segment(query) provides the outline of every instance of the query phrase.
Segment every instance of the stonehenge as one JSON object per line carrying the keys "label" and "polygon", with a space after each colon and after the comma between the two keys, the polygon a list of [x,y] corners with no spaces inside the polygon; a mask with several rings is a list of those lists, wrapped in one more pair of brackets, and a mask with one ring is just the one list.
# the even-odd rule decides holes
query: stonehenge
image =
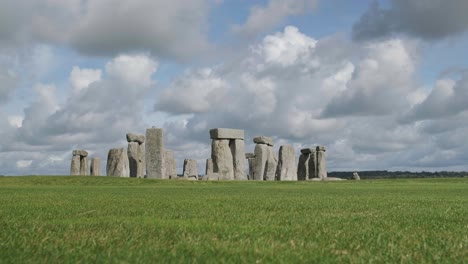
{"label": "stonehenge", "polygon": [[87,155],[88,157],[88,152],[84,150],[73,150],[72,153],[72,158],[71,162],[70,175],[88,175],[88,160]]}
{"label": "stonehenge", "polygon": [[316,177],[322,180],[325,180],[327,177],[326,161],[325,156],[325,151],[326,151],[324,146],[317,146],[316,149]]}
{"label": "stonehenge", "polygon": [[298,166],[297,170],[298,180],[302,181],[317,178],[317,172],[316,168],[317,168],[316,162],[317,164],[316,157],[316,149],[314,148],[304,148],[306,149],[301,149],[301,154],[299,158]]}
{"label": "stonehenge", "polygon": [[167,150],[165,150],[164,155],[165,172],[166,174],[165,179],[175,179],[179,176],[177,176],[176,167],[176,162],[173,151]]}
{"label": "stonehenge", "polygon": [[297,178],[296,160],[296,156],[294,147],[290,145],[284,145],[280,146],[279,153],[279,158],[276,173],[276,180],[281,181],[297,181],[298,177]]}
{"label": "stonehenge", "polygon": [[159,128],[153,128],[146,129],[146,140],[145,144],[146,162],[146,178],[162,179],[166,178],[164,159],[164,149],[163,130]]}
{"label": "stonehenge", "polygon": [[198,168],[197,161],[192,159],[186,159],[184,160],[183,169],[183,177],[187,179],[194,180],[198,180]]}
{"label": "stonehenge", "polygon": [[101,158],[95,157],[91,159],[90,174],[92,176],[100,176],[102,175],[101,168]]}
{"label": "stonehenge", "polygon": [[127,149],[123,148],[116,148],[114,149],[110,149],[108,153],[107,163],[106,170],[106,175],[108,176],[121,177],[130,177],[129,161],[127,153]]}
{"label": "stonehenge", "polygon": [[357,172],[353,172],[352,179],[353,180],[360,180],[360,177],[358,173]]}
{"label": "stonehenge", "polygon": [[144,178],[145,172],[144,174],[145,167],[145,148],[143,144],[145,140],[145,135],[138,135],[131,133],[127,133],[126,137],[128,142],[128,146],[127,153],[129,161],[130,177]]}
{"label": "stonehenge", "polygon": [[252,161],[253,163],[252,180],[260,180],[271,181],[275,180],[277,166],[277,162],[278,163],[273,150],[273,139],[268,137],[261,136],[253,139],[253,142],[256,143],[254,153],[255,157]]}
{"label": "stonehenge", "polygon": [[213,163],[213,174],[219,174],[218,178],[224,180],[247,180],[247,175],[245,169],[246,164],[245,159],[245,155],[244,130],[221,128],[210,129],[210,137],[212,140],[211,158]]}

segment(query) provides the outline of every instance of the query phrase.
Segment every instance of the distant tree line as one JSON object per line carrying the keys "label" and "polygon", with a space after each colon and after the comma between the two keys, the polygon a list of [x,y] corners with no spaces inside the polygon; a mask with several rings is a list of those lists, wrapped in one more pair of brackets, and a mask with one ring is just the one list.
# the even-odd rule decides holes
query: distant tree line
{"label": "distant tree line", "polygon": [[[356,171],[359,175],[361,179],[385,179],[408,178],[455,178],[468,177],[468,172],[453,172],[449,171],[431,172],[421,171],[423,172],[398,171],[376,170],[374,171]],[[345,179],[351,179],[352,175],[354,171],[342,171],[338,172],[328,172],[328,177],[335,177]]]}

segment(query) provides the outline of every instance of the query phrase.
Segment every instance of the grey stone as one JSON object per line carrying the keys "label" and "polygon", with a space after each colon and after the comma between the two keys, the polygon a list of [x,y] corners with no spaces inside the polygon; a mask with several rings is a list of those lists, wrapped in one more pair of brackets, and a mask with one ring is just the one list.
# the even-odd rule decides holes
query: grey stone
{"label": "grey stone", "polygon": [[198,170],[197,161],[192,159],[186,159],[184,160],[183,169],[183,177],[186,178],[193,178],[198,179]]}
{"label": "grey stone", "polygon": [[213,160],[211,159],[207,159],[206,162],[205,176],[210,175],[214,173],[213,164]]}
{"label": "grey stone", "polygon": [[136,142],[140,144],[143,144],[145,140],[145,136],[144,135],[140,135],[132,133],[127,133],[126,136],[128,142]]}
{"label": "grey stone", "polygon": [[260,137],[255,137],[253,140],[254,143],[259,144],[265,144],[269,146],[273,146],[273,139],[270,137],[262,136],[258,136]]}
{"label": "grey stone", "polygon": [[352,179],[355,180],[360,180],[360,177],[358,173],[356,172],[354,172],[352,176]]}
{"label": "grey stone", "polygon": [[88,156],[88,152],[84,150],[73,150],[73,153],[71,154],[76,155],[83,157],[87,157]]}
{"label": "grey stone", "polygon": [[73,155],[72,158],[71,162],[70,175],[80,175],[80,170],[81,164],[80,160],[81,160],[79,155]]}
{"label": "grey stone", "polygon": [[275,180],[277,165],[278,165],[278,161],[276,157],[272,147],[270,146],[268,146],[268,157],[266,166],[266,170],[264,176],[264,180],[269,181],[273,181]]}
{"label": "grey stone", "polygon": [[315,153],[315,149],[313,148],[303,148],[305,149],[301,149],[301,154],[308,154]]}
{"label": "grey stone", "polygon": [[307,179],[318,178],[317,163],[316,152],[314,152],[310,154],[309,163],[309,167],[308,165],[309,170],[309,174],[308,172],[309,178]]}
{"label": "grey stone", "polygon": [[129,161],[126,148],[120,148],[118,149],[110,149],[108,154],[106,172],[107,176],[122,177],[129,177],[130,173],[129,168]]}
{"label": "grey stone", "polygon": [[234,169],[233,158],[229,144],[229,140],[224,139],[220,140],[214,139],[216,140],[212,140],[212,156],[214,173],[220,173],[220,179],[227,180],[234,180]]}
{"label": "grey stone", "polygon": [[250,159],[255,158],[255,154],[253,153],[246,153],[245,156],[246,159]]}
{"label": "grey stone", "polygon": [[144,176],[144,169],[143,162],[144,160],[143,145],[141,145],[137,142],[129,142],[128,145],[128,152],[127,152],[129,160],[130,177],[134,177],[143,178]]}
{"label": "grey stone", "polygon": [[275,177],[277,165],[277,161],[272,147],[265,144],[257,144],[255,148],[255,157],[253,160],[253,171],[252,180],[264,180],[271,181],[275,180]]}
{"label": "grey stone", "polygon": [[88,160],[87,156],[80,156],[80,175],[86,175],[84,176],[88,175],[89,170],[88,167]]}
{"label": "grey stone", "polygon": [[146,140],[145,144],[146,154],[146,174],[147,178],[151,178],[162,179],[165,177],[164,160],[164,148],[163,133],[163,129],[157,128],[151,128],[146,130]]}
{"label": "grey stone", "polygon": [[221,128],[210,129],[210,138],[213,139],[219,140],[222,139],[241,139],[243,140],[245,136],[244,134],[244,130],[235,129]]}
{"label": "grey stone", "polygon": [[238,139],[230,140],[229,147],[230,145],[230,147],[233,159],[234,179],[237,180],[247,180],[246,167],[245,151],[245,147],[244,140]]}
{"label": "grey stone", "polygon": [[176,162],[173,151],[167,150],[166,149],[164,153],[165,164],[165,168],[166,174],[165,179],[174,179],[178,177],[177,175],[176,168]]}
{"label": "grey stone", "polygon": [[277,169],[276,174],[276,179],[280,181],[297,181],[298,177],[297,176],[296,159],[294,146],[289,145],[282,145],[279,150],[279,157]]}
{"label": "grey stone", "polygon": [[316,151],[316,167],[317,175],[316,173],[317,178],[324,179],[328,178],[327,177],[327,172],[325,154],[325,147],[321,146],[317,146]]}
{"label": "grey stone", "polygon": [[101,166],[101,159],[97,157],[95,157],[91,159],[90,174],[92,176],[100,176],[102,175]]}

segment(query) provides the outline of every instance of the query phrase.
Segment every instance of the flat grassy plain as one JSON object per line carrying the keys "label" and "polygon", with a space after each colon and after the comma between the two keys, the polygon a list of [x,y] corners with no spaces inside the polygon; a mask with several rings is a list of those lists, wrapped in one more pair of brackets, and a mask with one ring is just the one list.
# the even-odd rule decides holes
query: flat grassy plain
{"label": "flat grassy plain", "polygon": [[373,180],[337,182],[236,182],[170,181],[100,177],[84,177],[32,176],[28,177],[0,177],[0,263],[7,263],[257,263],[370,263],[468,263],[468,179]]}

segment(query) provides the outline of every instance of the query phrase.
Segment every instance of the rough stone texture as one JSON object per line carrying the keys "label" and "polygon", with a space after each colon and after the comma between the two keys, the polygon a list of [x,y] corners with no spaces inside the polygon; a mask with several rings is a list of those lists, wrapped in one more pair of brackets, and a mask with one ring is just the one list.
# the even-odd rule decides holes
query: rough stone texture
{"label": "rough stone texture", "polygon": [[248,176],[248,180],[255,180],[253,179],[254,161],[256,159],[252,158],[249,158],[248,161],[248,169],[249,171]]}
{"label": "rough stone texture", "polygon": [[71,162],[70,175],[80,175],[80,166],[81,168],[80,156],[78,155],[73,155],[72,158]]}
{"label": "rough stone texture", "polygon": [[268,146],[268,156],[265,173],[264,176],[264,180],[269,181],[273,181],[275,180],[277,165],[278,165],[278,161],[276,157],[272,147],[270,146]]}
{"label": "rough stone texture", "polygon": [[89,170],[88,167],[88,160],[87,156],[81,156],[80,161],[80,175],[86,175],[84,176],[88,175]]}
{"label": "rough stone texture", "polygon": [[122,177],[129,177],[130,173],[129,168],[129,161],[126,148],[121,148],[119,149],[110,149],[108,154],[106,172],[107,176]]}
{"label": "rough stone texture", "polygon": [[141,146],[138,142],[129,142],[128,145],[128,152],[127,152],[129,160],[130,177],[135,177],[142,178],[144,177],[143,156],[143,150]]}
{"label": "rough stone texture", "polygon": [[198,179],[198,170],[197,161],[192,159],[186,159],[184,160],[183,171],[183,177],[186,178],[191,178]]}
{"label": "rough stone texture", "polygon": [[245,156],[246,159],[250,159],[255,158],[255,154],[253,153],[246,153]]}
{"label": "rough stone texture", "polygon": [[310,155],[308,154],[301,154],[299,157],[297,172],[298,180],[300,181],[304,181],[308,179],[309,177],[309,161]]}
{"label": "rough stone texture", "polygon": [[229,140],[224,139],[220,140],[214,139],[216,140],[212,140],[212,156],[214,173],[220,173],[220,179],[225,180],[234,180],[234,169],[233,158],[229,144]]}
{"label": "rough stone texture", "polygon": [[213,160],[211,159],[207,159],[206,162],[205,176],[212,175],[214,173],[213,164]]}
{"label": "rough stone texture", "polygon": [[81,157],[86,157],[88,156],[88,152],[84,150],[73,150],[72,154],[74,155],[83,156]]}
{"label": "rough stone texture", "polygon": [[298,177],[297,176],[296,162],[295,151],[294,147],[290,145],[282,145],[279,150],[279,157],[277,169],[276,174],[276,179],[280,181],[297,181]]}
{"label": "rough stone texture", "polygon": [[164,160],[164,148],[163,133],[163,129],[157,128],[151,128],[146,130],[146,141],[145,145],[146,153],[146,174],[147,178],[151,178],[162,179],[165,177]]}
{"label": "rough stone texture", "polygon": [[213,139],[219,140],[220,139],[240,139],[244,140],[244,130],[234,129],[220,128],[210,129],[210,138]]}
{"label": "rough stone texture", "polygon": [[360,177],[358,173],[356,172],[354,172],[352,176],[352,179],[355,180],[360,180]]}
{"label": "rough stone texture", "polygon": [[102,175],[101,166],[101,159],[97,157],[95,157],[91,159],[90,174],[92,176],[100,176]]}
{"label": "rough stone texture", "polygon": [[316,151],[316,164],[317,178],[324,179],[328,178],[327,177],[327,172],[325,154],[325,147],[321,146],[317,146]]}
{"label": "rough stone texture", "polygon": [[309,171],[308,173],[309,177],[308,179],[317,178],[318,178],[317,165],[316,152],[312,152],[310,155],[309,162],[309,167],[308,165]]}
{"label": "rough stone texture", "polygon": [[245,145],[244,140],[239,139],[230,140],[229,147],[230,145],[230,147],[233,159],[234,173],[234,179],[237,180],[247,180],[246,168],[245,149]]}
{"label": "rough stone texture", "polygon": [[265,144],[269,146],[273,146],[273,139],[270,137],[262,136],[258,136],[260,137],[255,137],[253,140],[254,143],[259,144]]}
{"label": "rough stone texture", "polygon": [[277,165],[277,160],[274,154],[273,148],[265,144],[257,144],[255,148],[255,158],[252,160],[253,164],[253,171],[252,180],[262,180],[271,181],[275,180],[275,177]]}
{"label": "rough stone texture", "polygon": [[305,149],[301,149],[301,154],[308,154],[315,153],[315,149],[313,148],[303,148]]}
{"label": "rough stone texture", "polygon": [[165,163],[165,168],[166,174],[165,179],[174,179],[178,177],[177,175],[176,168],[176,162],[173,151],[167,150],[166,149],[164,153]]}
{"label": "rough stone texture", "polygon": [[145,136],[144,135],[140,135],[132,133],[127,133],[126,136],[128,142],[136,142],[140,144],[143,144],[145,140]]}

